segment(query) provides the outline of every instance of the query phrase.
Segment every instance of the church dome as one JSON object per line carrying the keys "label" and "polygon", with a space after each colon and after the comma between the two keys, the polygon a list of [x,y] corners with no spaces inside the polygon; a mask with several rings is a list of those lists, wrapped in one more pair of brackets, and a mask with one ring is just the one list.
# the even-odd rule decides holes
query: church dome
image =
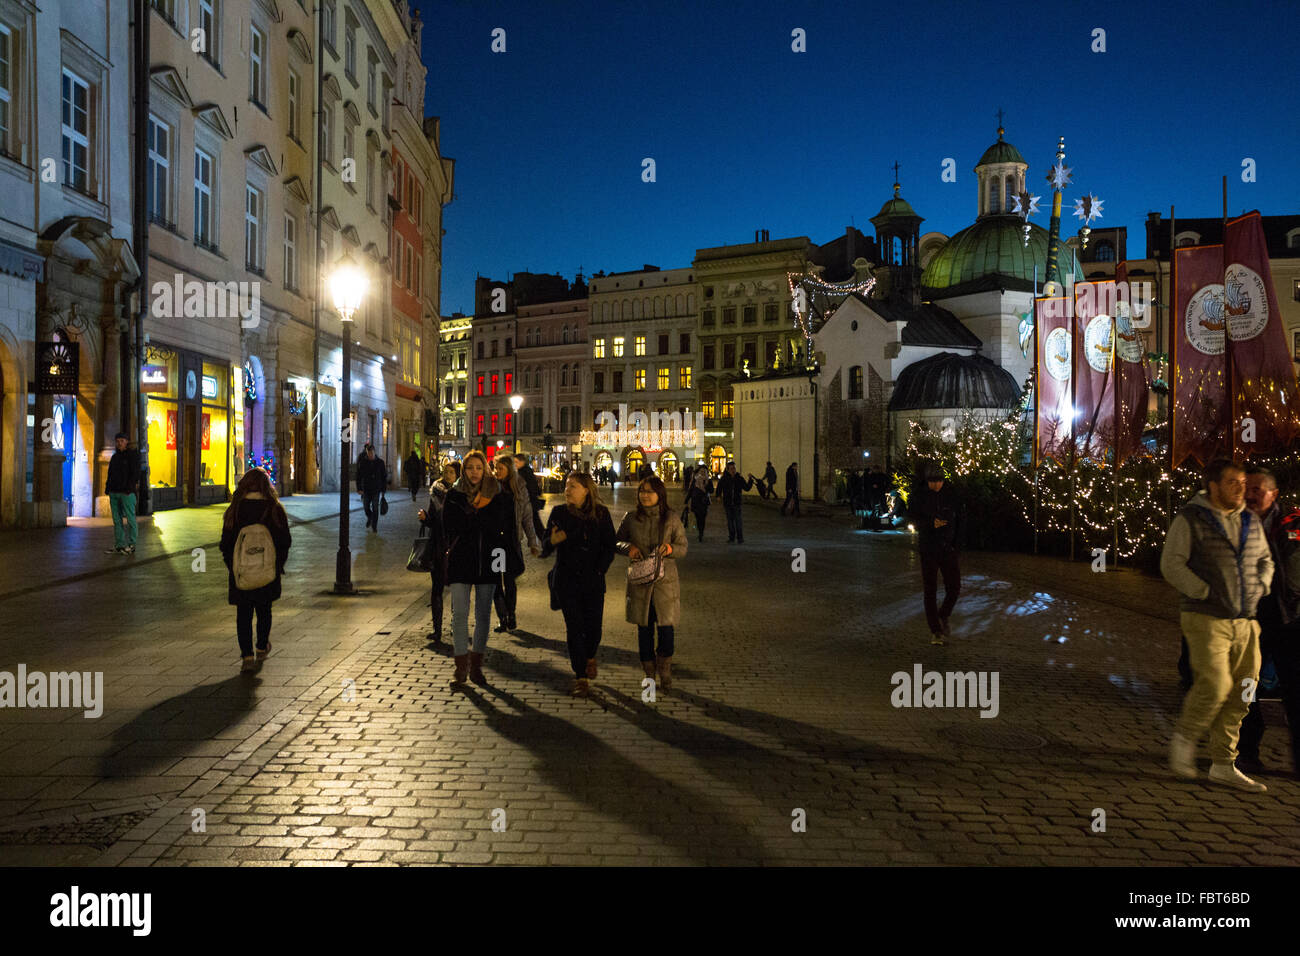
{"label": "church dome", "polygon": [[999,140],[989,147],[980,158],[977,167],[991,164],[1006,163],[1015,163],[1028,165],[1018,150],[1011,144],[1003,141],[1000,134]]}
{"label": "church dome", "polygon": [[870,221],[874,222],[879,219],[902,217],[917,217],[916,213],[907,201],[897,196],[887,201],[881,208],[880,212]]}
{"label": "church dome", "polygon": [[[973,292],[997,289],[1032,292],[1036,265],[1039,289],[1046,280],[1048,230],[1030,222],[1029,246],[1024,245],[1022,221],[1018,215],[984,215],[972,225],[954,234],[930,260],[921,277],[922,293],[930,298],[943,298]],[[1075,253],[1061,238],[1059,245],[1058,264],[1063,282],[1072,270],[1079,281],[1085,275]]]}
{"label": "church dome", "polygon": [[982,409],[1006,409],[1015,405],[1021,398],[1020,388],[1010,373],[985,356],[943,352],[904,367],[895,383],[889,404],[890,411],[961,408]]}

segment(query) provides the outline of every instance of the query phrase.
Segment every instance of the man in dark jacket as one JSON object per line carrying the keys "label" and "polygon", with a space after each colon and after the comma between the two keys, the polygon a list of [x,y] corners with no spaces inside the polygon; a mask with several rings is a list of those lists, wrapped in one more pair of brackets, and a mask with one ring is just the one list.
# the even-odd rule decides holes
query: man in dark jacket
{"label": "man in dark jacket", "polygon": [[365,511],[367,528],[377,532],[380,513],[380,502],[388,483],[388,476],[384,460],[377,457],[373,444],[367,443],[362,456],[359,460],[356,471],[357,488],[362,497]]}
{"label": "man in dark jacket", "polygon": [[541,492],[539,481],[526,456],[517,453],[514,458],[518,475],[523,480],[529,496],[532,508],[534,525],[539,541],[545,537],[545,531],[540,520],[540,512],[545,508],[545,502]]}
{"label": "man in dark jacket", "polygon": [[[1281,506],[1278,500],[1279,491],[1274,475],[1265,468],[1252,467],[1247,471],[1246,504],[1259,517],[1275,566],[1270,593],[1258,604],[1257,619],[1260,625],[1261,671],[1271,661],[1290,729],[1294,776],[1300,780],[1300,510]],[[1245,772],[1259,772],[1264,769],[1259,758],[1259,748],[1265,727],[1257,694],[1242,722],[1237,766]]]}
{"label": "man in dark jacket", "polygon": [[787,469],[785,478],[786,490],[786,497],[781,508],[781,515],[786,515],[787,507],[793,502],[793,513],[796,517],[800,516],[799,493],[799,482],[798,463],[793,461]]}
{"label": "man in dark jacket", "polygon": [[1169,765],[1177,777],[1194,780],[1198,775],[1195,758],[1199,740],[1208,734],[1211,760],[1210,781],[1245,791],[1262,792],[1268,789],[1235,767],[1240,728],[1260,672],[1259,623],[1254,619],[1259,602],[1269,591],[1273,578],[1273,559],[1259,519],[1245,507],[1245,476],[1241,466],[1222,458],[1208,464],[1203,475],[1206,489],[1186,504],[1171,523],[1161,558],[1161,574],[1181,595],[1180,623],[1187,642],[1195,682],[1187,694],[1169,748]]}
{"label": "man in dark jacket", "polygon": [[768,495],[774,499],[777,495],[776,488],[777,479],[778,479],[777,473],[771,461],[767,461],[763,477],[763,482],[766,487]]}
{"label": "man in dark jacket", "polygon": [[[933,644],[941,646],[950,634],[949,619],[960,593],[959,541],[964,516],[960,499],[954,489],[946,485],[943,471],[936,463],[925,465],[922,474],[923,487],[920,482],[908,507],[917,538],[923,581],[925,610]],[[943,579],[945,594],[943,605],[937,606],[937,578],[941,573]]]}
{"label": "man in dark jacket", "polygon": [[417,492],[425,485],[426,468],[417,451],[413,450],[404,464],[405,479],[411,494],[412,501],[416,500]]}
{"label": "man in dark jacket", "polygon": [[727,465],[724,473],[718,483],[716,495],[724,504],[728,529],[728,543],[743,543],[742,508],[743,492],[753,488],[753,479],[745,479],[740,476],[736,468],[735,461],[730,461]]}
{"label": "man in dark jacket", "polygon": [[115,438],[115,451],[110,460],[105,483],[105,494],[109,497],[110,510],[113,521],[115,547],[104,552],[110,554],[134,554],[138,535],[136,512],[137,496],[141,470],[141,458],[139,450],[128,447],[128,436],[120,431]]}

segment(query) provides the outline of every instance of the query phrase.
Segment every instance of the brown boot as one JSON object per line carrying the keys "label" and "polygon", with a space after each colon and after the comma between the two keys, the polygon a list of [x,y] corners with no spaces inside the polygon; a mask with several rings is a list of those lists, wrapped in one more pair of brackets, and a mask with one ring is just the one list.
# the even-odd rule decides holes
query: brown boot
{"label": "brown boot", "polygon": [[470,668],[469,673],[469,679],[474,683],[481,686],[486,686],[488,682],[482,670],[483,654],[471,652],[469,655]]}
{"label": "brown boot", "polygon": [[672,662],[672,657],[657,657],[658,675],[658,685],[665,691],[671,690],[672,684],[672,676],[671,672]]}
{"label": "brown boot", "polygon": [[643,661],[642,664],[645,675],[657,681],[658,677],[656,669],[656,662],[652,660],[650,661]]}
{"label": "brown boot", "polygon": [[455,655],[455,672],[452,681],[455,684],[463,684],[467,678],[469,666],[469,655]]}
{"label": "brown boot", "polygon": [[595,679],[597,676],[597,662],[595,657],[588,659],[586,666],[586,677],[589,679]]}

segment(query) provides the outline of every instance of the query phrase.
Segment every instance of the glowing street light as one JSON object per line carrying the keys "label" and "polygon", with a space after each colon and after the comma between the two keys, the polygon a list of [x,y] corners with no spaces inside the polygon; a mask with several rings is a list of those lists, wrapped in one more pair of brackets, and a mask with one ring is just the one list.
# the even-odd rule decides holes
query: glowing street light
{"label": "glowing street light", "polygon": [[511,422],[512,453],[518,453],[519,447],[517,433],[517,420],[519,411],[524,401],[523,395],[515,394],[510,396],[509,402],[513,410]]}
{"label": "glowing street light", "polygon": [[[339,543],[336,561],[336,578],[334,594],[356,594],[351,578],[351,565],[349,533],[350,499],[349,492],[352,439],[351,416],[351,368],[353,339],[351,330],[345,327],[341,330],[342,346],[342,392],[340,414],[341,425]],[[368,289],[368,278],[365,271],[346,253],[335,267],[328,280],[332,301],[343,323],[350,324]]]}

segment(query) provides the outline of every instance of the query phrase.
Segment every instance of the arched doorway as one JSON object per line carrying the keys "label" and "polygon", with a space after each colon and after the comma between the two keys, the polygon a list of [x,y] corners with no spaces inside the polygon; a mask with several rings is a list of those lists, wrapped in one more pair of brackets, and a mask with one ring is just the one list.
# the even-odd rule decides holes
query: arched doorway
{"label": "arched doorway", "polygon": [[709,456],[709,467],[712,474],[719,475],[725,470],[727,459],[727,453],[723,446],[716,445],[711,448]]}
{"label": "arched doorway", "polygon": [[645,455],[638,449],[631,449],[626,454],[623,472],[623,481],[635,481],[641,468],[645,463]]}
{"label": "arched doorway", "polygon": [[596,469],[604,468],[613,470],[613,460],[612,455],[608,452],[600,452],[595,459],[594,465]]}
{"label": "arched doorway", "polygon": [[673,483],[679,481],[680,471],[680,463],[675,454],[669,451],[665,451],[660,456],[658,462],[658,474],[665,483]]}

